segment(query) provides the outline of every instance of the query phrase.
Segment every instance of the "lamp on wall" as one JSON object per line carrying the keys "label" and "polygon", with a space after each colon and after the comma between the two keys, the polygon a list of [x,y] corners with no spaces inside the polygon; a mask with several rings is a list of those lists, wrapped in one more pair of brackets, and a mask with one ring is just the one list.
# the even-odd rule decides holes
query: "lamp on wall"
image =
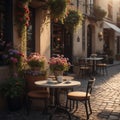
{"label": "lamp on wall", "polygon": [[100,41],[103,40],[103,32],[99,32],[98,35],[98,37]]}

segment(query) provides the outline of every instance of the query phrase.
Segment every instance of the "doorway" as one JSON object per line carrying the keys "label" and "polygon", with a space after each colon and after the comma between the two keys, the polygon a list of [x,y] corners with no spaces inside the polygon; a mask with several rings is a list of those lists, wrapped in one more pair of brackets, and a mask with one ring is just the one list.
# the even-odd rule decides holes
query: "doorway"
{"label": "doorway", "polygon": [[56,23],[52,22],[51,25],[51,56],[55,56],[59,54],[59,55],[63,55],[68,58],[69,58],[69,59],[72,64],[72,34],[70,32],[66,31],[66,30],[63,24],[59,23],[60,22]]}
{"label": "doorway", "polygon": [[87,30],[87,57],[91,57],[90,56],[92,53],[92,26],[90,25],[88,25]]}

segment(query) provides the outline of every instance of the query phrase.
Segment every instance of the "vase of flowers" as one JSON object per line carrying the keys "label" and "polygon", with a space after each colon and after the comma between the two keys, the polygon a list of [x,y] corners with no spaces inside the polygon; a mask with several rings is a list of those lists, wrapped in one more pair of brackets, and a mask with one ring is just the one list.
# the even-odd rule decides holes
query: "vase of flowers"
{"label": "vase of flowers", "polygon": [[31,53],[28,57],[26,61],[27,61],[27,63],[31,70],[36,71],[44,70],[46,61],[46,57],[39,54],[40,53],[35,52],[33,53]]}
{"label": "vase of flowers", "polygon": [[62,75],[63,75],[64,71],[68,71],[70,67],[71,64],[70,63],[68,58],[66,58],[62,55],[57,55],[59,56],[50,58],[49,65],[50,65],[50,69],[54,74],[57,79],[57,76]]}
{"label": "vase of flowers", "polygon": [[29,68],[24,71],[24,75],[26,80],[29,84],[28,85],[28,89],[32,90],[30,89],[36,89],[36,86],[34,84],[35,81],[41,80],[45,80],[47,76],[47,72],[45,68],[46,68],[46,65],[47,61],[45,56],[41,55],[37,52],[34,52],[32,53],[27,57],[26,62]]}

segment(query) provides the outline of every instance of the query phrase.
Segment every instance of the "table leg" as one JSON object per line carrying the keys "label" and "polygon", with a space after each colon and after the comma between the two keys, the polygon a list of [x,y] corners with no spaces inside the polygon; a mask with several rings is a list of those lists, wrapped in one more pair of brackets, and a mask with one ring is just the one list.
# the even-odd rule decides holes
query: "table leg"
{"label": "table leg", "polygon": [[53,99],[54,97],[54,102],[53,100],[54,104],[54,110],[52,114],[50,114],[49,119],[50,120],[52,120],[53,117],[56,112],[59,111],[64,113],[67,114],[67,115],[69,119],[70,120],[71,120],[71,116],[69,112],[68,112],[66,108],[65,108],[60,105],[60,100],[59,102],[60,98],[59,100],[60,93],[60,89],[54,88],[56,89],[52,89],[52,91],[54,95]]}
{"label": "table leg", "polygon": [[96,73],[96,62],[97,61],[93,60],[93,66],[92,71],[92,75],[95,75]]}

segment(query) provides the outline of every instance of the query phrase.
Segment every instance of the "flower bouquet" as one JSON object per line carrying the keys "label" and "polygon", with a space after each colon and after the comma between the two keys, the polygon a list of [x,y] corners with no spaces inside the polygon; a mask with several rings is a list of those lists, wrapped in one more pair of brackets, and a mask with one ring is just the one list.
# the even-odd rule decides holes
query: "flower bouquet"
{"label": "flower bouquet", "polygon": [[32,53],[31,53],[28,57],[26,61],[27,61],[27,63],[32,70],[38,70],[36,69],[40,70],[43,70],[45,68],[46,58],[47,57],[43,56],[36,52]]}
{"label": "flower bouquet", "polygon": [[[56,57],[54,57],[50,58],[49,65],[50,65],[50,69],[55,75],[55,72],[61,72],[63,73],[64,71],[68,71],[70,67],[71,64],[70,63],[68,58],[65,58],[62,54],[61,56],[59,55]],[[59,74],[60,73],[58,73],[58,74]]]}

